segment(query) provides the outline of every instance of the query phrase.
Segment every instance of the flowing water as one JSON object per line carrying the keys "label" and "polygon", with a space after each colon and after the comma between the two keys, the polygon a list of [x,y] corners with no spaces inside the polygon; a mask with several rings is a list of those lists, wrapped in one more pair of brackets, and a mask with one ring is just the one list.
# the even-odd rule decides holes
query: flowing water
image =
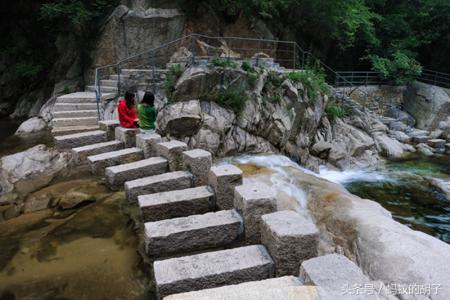
{"label": "flowing water", "polygon": [[[450,181],[450,158],[447,154],[430,157],[416,157],[405,160],[388,163],[383,169],[375,170],[357,170],[337,171],[321,168],[320,173],[315,175],[345,186],[349,191],[358,196],[376,201],[392,213],[394,219],[412,228],[434,236],[450,244],[450,202],[446,197],[444,193],[430,184],[429,177]],[[262,156],[245,156],[232,159],[232,161],[252,173],[258,172],[258,168],[264,168],[265,172],[272,172],[271,181],[277,188],[296,198],[302,208],[306,206],[306,195],[296,186],[294,175],[290,172],[290,168],[295,168],[311,174],[313,173],[300,167],[286,157],[278,155],[266,155]]]}

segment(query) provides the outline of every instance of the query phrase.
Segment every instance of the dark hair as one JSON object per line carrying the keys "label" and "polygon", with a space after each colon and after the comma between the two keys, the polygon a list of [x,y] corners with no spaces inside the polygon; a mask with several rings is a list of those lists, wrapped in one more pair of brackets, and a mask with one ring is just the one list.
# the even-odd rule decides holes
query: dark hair
{"label": "dark hair", "polygon": [[151,92],[145,92],[144,96],[142,100],[142,102],[151,106],[154,106],[154,102],[155,98],[154,94]]}
{"label": "dark hair", "polygon": [[126,105],[130,108],[134,105],[135,105],[134,101],[135,97],[134,93],[130,92],[131,91],[126,91],[125,96]]}

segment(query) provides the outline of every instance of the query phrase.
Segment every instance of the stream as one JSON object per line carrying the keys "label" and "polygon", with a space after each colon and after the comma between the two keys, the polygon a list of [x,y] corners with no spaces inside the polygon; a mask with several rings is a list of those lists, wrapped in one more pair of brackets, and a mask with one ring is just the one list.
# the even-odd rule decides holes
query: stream
{"label": "stream", "polygon": [[[137,251],[139,242],[137,231],[126,209],[127,205],[124,192],[113,192],[106,188],[101,179],[91,176],[87,170],[81,169],[69,178],[59,178],[46,187],[27,196],[30,197],[49,197],[54,201],[68,196],[70,192],[81,192],[89,195],[94,201],[76,209],[53,211],[49,209],[20,216],[0,223],[0,299],[128,299],[155,298],[146,288],[149,276]],[[377,201],[392,213],[395,219],[413,228],[427,233],[450,243],[450,204],[441,193],[430,186],[424,176],[450,180],[450,160],[448,156],[429,157],[389,163],[385,169],[370,171],[331,171],[323,168],[318,176],[343,185],[354,194]],[[257,174],[270,174],[270,179],[279,191],[298,205],[300,211],[307,207],[306,195],[295,183],[291,168],[305,170],[283,155],[245,155],[224,160],[235,164],[243,169],[246,180]],[[47,133],[37,137],[17,138],[3,134],[0,138],[0,156],[20,151],[39,143],[52,144]],[[15,125],[10,127],[9,135],[15,131]]]}

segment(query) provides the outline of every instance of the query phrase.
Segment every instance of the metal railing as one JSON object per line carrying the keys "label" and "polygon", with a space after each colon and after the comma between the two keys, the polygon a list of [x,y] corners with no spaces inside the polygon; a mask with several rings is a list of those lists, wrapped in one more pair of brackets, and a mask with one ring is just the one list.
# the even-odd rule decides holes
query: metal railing
{"label": "metal railing", "polygon": [[[380,76],[378,72],[372,71],[338,71],[335,80],[334,87],[357,86],[376,85],[380,85],[389,84],[389,80],[384,79]],[[445,73],[431,70],[427,69],[423,69],[420,76],[415,80],[425,83],[445,88],[450,88],[450,74]]]}
{"label": "metal railing", "polygon": [[[103,112],[100,103],[102,96],[102,79],[108,79],[110,75],[117,75],[117,94],[120,96],[125,87],[123,86],[122,73],[123,69],[144,69],[148,71],[139,75],[143,77],[148,76],[145,80],[148,84],[142,89],[155,91],[154,79],[158,68],[165,69],[173,54],[183,48],[191,54],[183,61],[178,59],[176,63],[183,62],[189,65],[195,64],[200,61],[218,57],[229,59],[255,59],[258,65],[259,60],[269,59],[287,69],[300,70],[307,66],[321,69],[326,75],[326,82],[333,87],[340,87],[337,97],[344,102],[350,95],[357,90],[367,99],[370,95],[359,86],[386,83],[373,71],[349,71],[337,72],[323,62],[314,55],[295,42],[288,41],[235,37],[213,37],[194,33],[163,44],[159,46],[128,57],[116,63],[96,68],[95,73],[95,81],[98,115],[99,119],[103,119]],[[433,84],[450,85],[450,75],[442,73],[425,70],[419,80]]]}

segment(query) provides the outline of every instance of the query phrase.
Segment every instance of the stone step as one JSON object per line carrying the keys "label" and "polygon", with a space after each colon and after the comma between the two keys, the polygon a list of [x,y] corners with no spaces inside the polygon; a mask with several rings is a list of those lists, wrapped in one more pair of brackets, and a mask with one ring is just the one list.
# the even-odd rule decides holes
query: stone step
{"label": "stone step", "polygon": [[[96,102],[96,98],[95,89],[93,91],[89,92],[78,92],[64,95],[57,97],[57,103],[94,103]],[[115,97],[114,93],[103,93],[102,96],[101,100],[106,100],[111,99]]]}
{"label": "stone step", "polygon": [[94,126],[77,126],[59,127],[53,128],[51,132],[53,136],[59,136],[73,134],[85,132],[95,131],[99,129],[99,128],[98,124]]}
{"label": "stone step", "polygon": [[[111,75],[109,76],[109,80],[119,81],[117,80],[119,80],[119,76],[116,74]],[[129,75],[127,75],[121,74],[120,77],[121,82],[122,80],[130,78],[129,77]]]}
{"label": "stone step", "polygon": [[176,171],[148,177],[147,177],[125,182],[125,190],[128,200],[133,202],[137,201],[137,197],[140,195],[151,194],[165,192],[173,190],[191,188],[193,183],[193,176],[190,172],[184,171]]}
{"label": "stone step", "polygon": [[52,123],[53,127],[60,127],[75,126],[94,125],[98,124],[98,118],[96,117],[78,117],[76,118],[56,118],[52,119]]}
{"label": "stone step", "polygon": [[206,288],[212,288],[221,286],[271,278],[274,272],[274,265],[272,260],[263,245],[253,245],[251,246],[243,247],[205,253],[194,255],[155,261],[153,266],[156,289],[158,298],[161,299],[167,295],[198,290]]}
{"label": "stone step", "polygon": [[305,300],[314,299],[314,288],[307,286],[303,286],[302,282],[297,277],[291,276],[284,276],[284,277],[265,279],[265,280],[245,282],[235,285],[228,285],[220,287],[171,295],[163,299],[168,300],[239,300],[243,299],[252,300],[293,299],[291,300],[301,299]]}
{"label": "stone step", "polygon": [[93,103],[95,102],[91,103],[56,103],[53,108],[53,112],[64,111],[86,110],[97,110],[97,103]]}
{"label": "stone step", "polygon": [[185,251],[201,250],[226,246],[239,238],[243,232],[243,220],[236,210],[223,210],[225,211],[212,212],[200,215],[196,215],[145,223],[144,242],[147,255],[152,256],[161,256],[161,255],[178,253]]}
{"label": "stone step", "polygon": [[[101,86],[101,91],[107,93],[113,93],[118,91],[118,89],[117,87],[105,86]],[[88,86],[87,85],[86,90],[91,92],[95,92],[96,88],[95,86]]]}
{"label": "stone step", "polygon": [[108,86],[109,87],[117,87],[118,82],[117,80],[113,80],[109,79],[110,80],[101,80],[101,86],[104,87]]}
{"label": "stone step", "polygon": [[100,129],[106,132],[107,138],[109,140],[114,140],[115,138],[115,128],[119,126],[120,125],[118,120],[102,120],[104,121],[99,121],[98,124]]}
{"label": "stone step", "polygon": [[168,171],[168,163],[166,159],[162,157],[154,157],[126,164],[123,164],[106,168],[105,173],[106,181],[109,187],[117,187],[122,186],[127,181],[149,176],[158,175],[164,173]]}
{"label": "stone step", "polygon": [[138,148],[134,147],[132,148],[128,148],[111,152],[104,153],[87,157],[92,173],[96,175],[101,175],[101,176],[105,174],[105,169],[108,167],[124,164],[136,161],[143,159],[143,151]]}
{"label": "stone step", "polygon": [[122,149],[123,149],[124,146],[122,142],[114,140],[115,141],[111,141],[93,144],[88,145],[80,147],[73,148],[72,151],[74,155],[74,159],[78,162],[82,162],[86,160],[88,156],[91,156],[108,152],[115,151]]}
{"label": "stone step", "polygon": [[142,73],[146,73],[150,74],[154,73],[163,74],[167,73],[167,69],[122,69],[121,71],[121,75],[129,76],[131,74]]}
{"label": "stone step", "polygon": [[88,117],[97,117],[98,113],[97,110],[75,110],[71,111],[56,111],[52,113],[54,119],[55,118],[69,118]]}
{"label": "stone step", "polygon": [[142,216],[143,222],[155,221],[180,217],[185,217],[191,215],[201,214],[209,212],[212,204],[214,194],[208,186],[201,186],[198,187],[152,194],[138,196],[138,203]]}
{"label": "stone step", "polygon": [[106,141],[106,135],[104,131],[97,130],[85,132],[66,135],[56,136],[54,138],[56,146],[61,149],[70,148],[74,148],[88,145]]}

